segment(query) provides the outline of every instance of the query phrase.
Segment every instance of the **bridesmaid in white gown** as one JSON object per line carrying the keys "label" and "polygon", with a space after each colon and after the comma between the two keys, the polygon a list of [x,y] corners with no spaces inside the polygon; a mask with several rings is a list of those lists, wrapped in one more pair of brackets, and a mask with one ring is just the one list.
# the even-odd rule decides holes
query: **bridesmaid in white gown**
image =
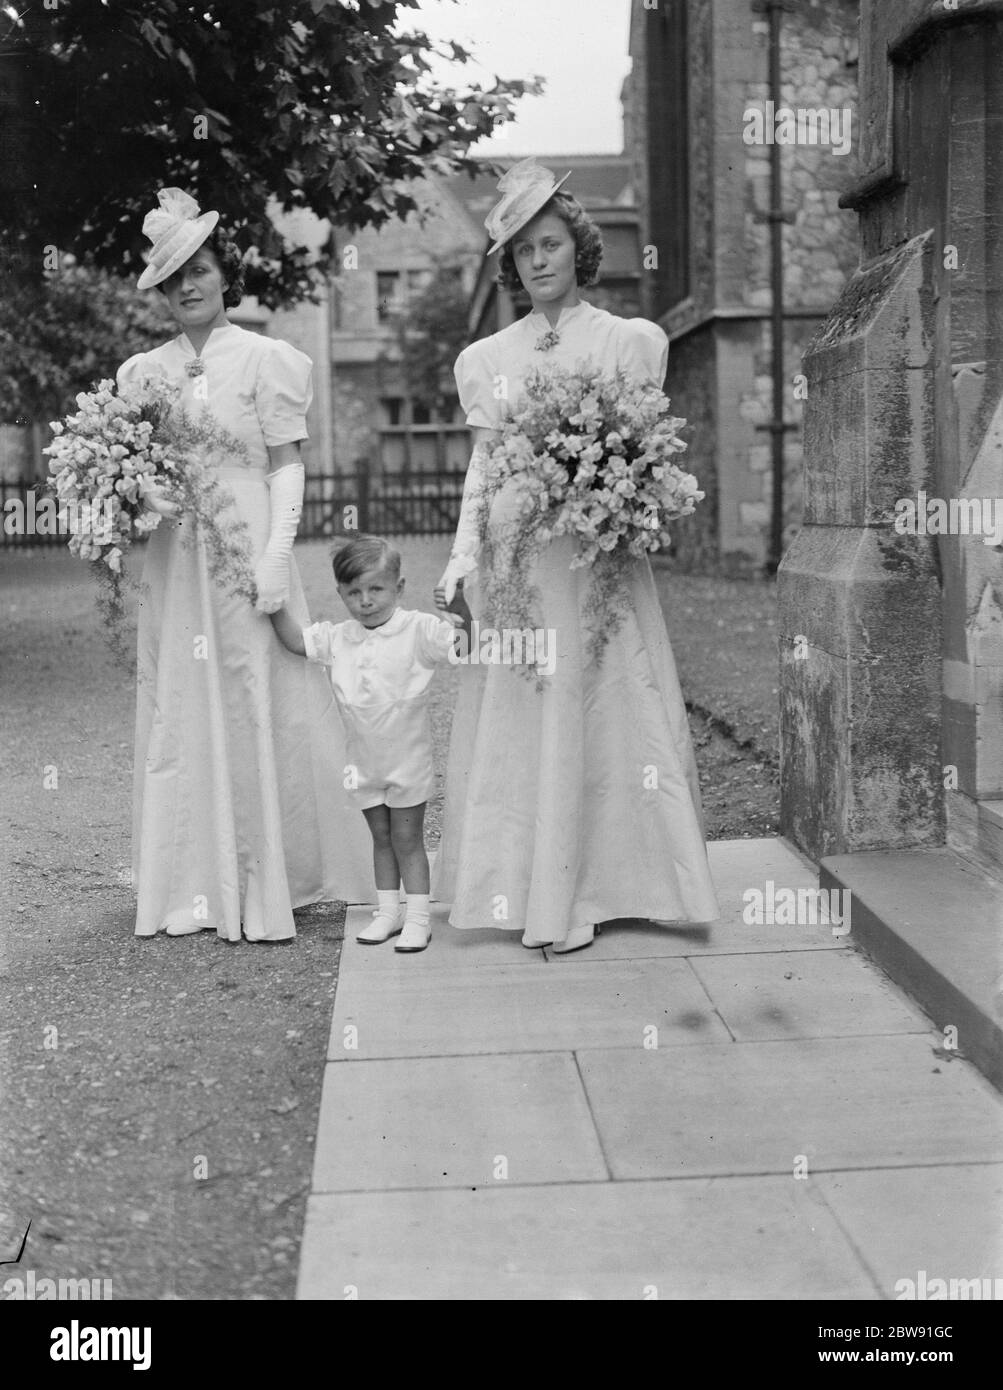
{"label": "bridesmaid in white gown", "polygon": [[[505,665],[473,665],[462,671],[448,766],[442,843],[433,884],[433,895],[452,904],[449,921],[458,928],[500,927],[520,932],[523,945],[569,952],[591,944],[597,923],[618,918],[707,922],[720,916],[706,856],[696,763],[676,669],[647,558],[630,561],[630,610],[597,665],[588,651],[588,631],[582,616],[589,585],[589,569],[568,567],[577,549],[572,537],[558,537],[543,549],[528,578],[540,596],[534,625],[557,633],[557,666],[543,691]],[[512,515],[512,492],[503,486],[485,510],[481,459],[508,409],[517,409],[522,381],[529,369],[549,364],[567,370],[586,358],[606,371],[620,369],[661,389],[666,373],[668,341],[660,328],[646,320],[618,318],[579,299],[578,286],[594,283],[602,250],[598,228],[546,169],[526,159],[498,183],[503,196],[485,222],[497,250],[503,247],[500,278],[509,288],[526,287],[533,311],[506,329],[470,345],[458,358],[455,373],[460,400],[475,439],[452,556],[435,592],[438,605],[445,608],[464,579],[477,568],[482,524],[497,538]]]}
{"label": "bridesmaid in white gown", "polygon": [[153,500],[165,517],[148,541],[140,602],[133,825],[133,876],[138,890],[137,935],[182,935],[209,928],[229,940],[279,941],[294,937],[293,908],[326,898],[366,901],[371,897],[369,836],[342,789],[345,761],[343,729],[321,670],[301,662],[281,645],[267,616],[285,602],[305,627],[309,618],[291,549],[302,506],[304,479],[299,453],[311,391],[311,360],[291,346],[230,324],[224,310],[239,303],[243,277],[238,250],[217,227],[218,213],[199,214],[198,204],[179,189],[159,193],[160,207],[144,220],[144,232],[154,244],[138,287],[159,286],[183,332],[154,351],[132,357],[118,370],[119,385],[159,374],[182,385],[181,404],[198,414],[204,407],[245,450],[217,468],[250,535],[258,594],[257,608],[212,581],[204,545],[167,499]]}

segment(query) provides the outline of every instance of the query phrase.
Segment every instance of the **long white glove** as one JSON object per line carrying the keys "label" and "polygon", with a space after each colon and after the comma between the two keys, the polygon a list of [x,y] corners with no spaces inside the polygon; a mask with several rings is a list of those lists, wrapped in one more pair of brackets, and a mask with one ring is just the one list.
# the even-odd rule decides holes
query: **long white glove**
{"label": "long white glove", "polygon": [[449,560],[437,587],[443,590],[446,604],[451,603],[455,595],[458,580],[464,579],[477,568],[477,557],[481,543],[487,503],[484,466],[487,454],[487,448],[480,442],[474,446],[466,474],[459,518]]}
{"label": "long white glove", "polygon": [[305,471],[302,461],[286,465],[268,477],[271,519],[269,541],[255,569],[255,581],[258,594],[256,610],[263,613],[277,612],[289,597],[289,562],[302,511],[305,482]]}

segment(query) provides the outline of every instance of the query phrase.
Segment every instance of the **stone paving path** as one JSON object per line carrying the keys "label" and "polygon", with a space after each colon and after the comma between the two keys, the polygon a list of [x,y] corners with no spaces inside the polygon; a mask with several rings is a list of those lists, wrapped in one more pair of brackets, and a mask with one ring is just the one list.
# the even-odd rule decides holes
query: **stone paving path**
{"label": "stone paving path", "polygon": [[416,957],[354,942],[371,909],[350,908],[331,1033],[297,1289],[299,1299],[894,1299],[904,1292],[901,1280],[1003,1277],[1003,1116],[998,1095],[971,1065],[947,1051],[929,1021],[888,979],[828,926],[746,925],[742,895],[748,888],[817,886],[817,871],[782,839],[715,841],[708,849],[724,917],[710,928],[614,923],[584,952],[564,956],[523,949],[517,933],[458,931],[448,926],[446,905],[434,905],[432,944]]}

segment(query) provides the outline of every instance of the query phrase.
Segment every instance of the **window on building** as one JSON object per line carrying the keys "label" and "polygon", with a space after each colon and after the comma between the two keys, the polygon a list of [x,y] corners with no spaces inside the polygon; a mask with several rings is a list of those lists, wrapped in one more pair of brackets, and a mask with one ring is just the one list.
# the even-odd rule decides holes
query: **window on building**
{"label": "window on building", "polygon": [[429,284],[432,278],[432,272],[427,269],[411,269],[406,272],[407,282],[407,294],[409,299],[415,299],[419,297]]}
{"label": "window on building", "polygon": [[401,303],[401,274],[397,271],[379,271],[376,276],[377,314],[378,322],[383,323],[388,322],[395,312],[399,310]]}
{"label": "window on building", "polygon": [[429,405],[425,402],[414,399],[411,403],[411,423],[415,425],[427,425],[431,423],[431,411]]}
{"label": "window on building", "polygon": [[404,400],[400,397],[382,397],[380,401],[383,427],[397,427],[404,423],[403,414]]}

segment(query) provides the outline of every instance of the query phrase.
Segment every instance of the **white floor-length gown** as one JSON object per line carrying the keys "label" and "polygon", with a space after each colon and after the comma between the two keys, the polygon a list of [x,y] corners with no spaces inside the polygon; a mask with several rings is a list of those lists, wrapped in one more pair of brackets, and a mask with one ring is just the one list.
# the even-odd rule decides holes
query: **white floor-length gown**
{"label": "white floor-length gown", "polygon": [[[295,936],[292,908],[326,898],[368,902],[373,895],[371,845],[363,819],[342,790],[345,760],[343,727],[321,670],[282,647],[268,617],[218,586],[210,577],[204,545],[194,545],[191,518],[180,522],[164,519],[148,541],[139,611],[132,869],[138,892],[136,933],[146,937],[169,928],[210,927],[229,940],[279,941]],[[196,413],[205,408],[246,450],[217,469],[235,499],[234,512],[248,525],[255,560],[267,544],[270,526],[267,446],[305,439],[311,360],[288,344],[228,325],[214,329],[200,355],[205,375],[190,377],[186,369],[196,356],[185,334],[123,364],[118,373],[120,385],[157,373],[183,385],[182,404]],[[310,621],[293,559],[289,608],[304,626]]]}
{"label": "white floor-length gown", "polygon": [[[576,542],[563,536],[547,544],[529,577],[541,597],[535,625],[557,633],[557,664],[543,691],[505,664],[462,667],[451,738],[441,847],[433,885],[434,896],[451,904],[449,921],[458,928],[502,927],[525,933],[527,944],[562,942],[573,932],[615,918],[705,922],[720,916],[707,861],[696,763],[676,668],[647,558],[630,562],[630,611],[598,664],[589,656],[583,612],[590,570],[569,568]],[[608,371],[618,369],[662,387],[669,345],[661,329],[644,319],[621,319],[581,301],[560,313],[557,345],[540,350],[551,325],[537,312],[464,350],[455,367],[460,398],[469,426],[498,429],[506,406],[518,407],[521,381],[532,366],[573,367],[586,359]],[[499,529],[512,514],[512,493],[502,487],[492,503],[487,527]],[[484,593],[483,573],[471,606]]]}

